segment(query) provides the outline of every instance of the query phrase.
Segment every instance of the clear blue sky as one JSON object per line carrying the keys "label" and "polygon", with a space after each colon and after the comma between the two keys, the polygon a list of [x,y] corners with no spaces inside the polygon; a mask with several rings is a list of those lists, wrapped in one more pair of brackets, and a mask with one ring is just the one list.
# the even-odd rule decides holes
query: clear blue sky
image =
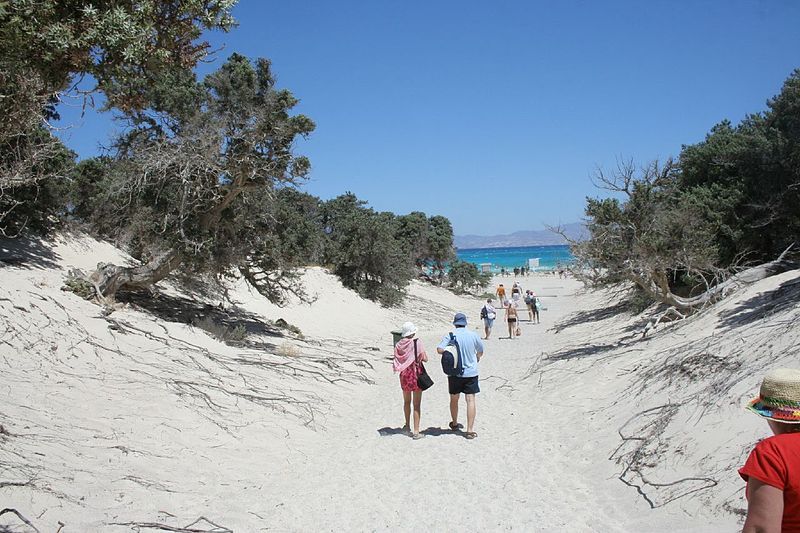
{"label": "clear blue sky", "polygon": [[[233,52],[271,58],[281,87],[290,89],[302,102],[296,109],[317,122],[317,132],[297,145],[297,152],[310,156],[314,169],[305,190],[326,199],[350,190],[375,208],[402,214],[416,210],[449,217],[457,234],[492,234],[543,228],[543,224],[575,222],[582,217],[585,196],[598,196],[588,177],[598,165],[610,169],[619,157],[644,161],[678,154],[682,145],[700,141],[714,124],[726,118],[738,123],[747,113],[761,111],[793,69],[800,67],[800,0],[549,1],[391,1],[387,0],[286,2],[241,0],[234,13],[240,25],[229,33],[208,36],[214,47],[225,47],[199,71],[206,74]],[[62,134],[69,145],[83,157],[95,155],[115,128],[108,117],[89,113],[81,120],[75,107],[62,110],[66,122],[75,126]]]}

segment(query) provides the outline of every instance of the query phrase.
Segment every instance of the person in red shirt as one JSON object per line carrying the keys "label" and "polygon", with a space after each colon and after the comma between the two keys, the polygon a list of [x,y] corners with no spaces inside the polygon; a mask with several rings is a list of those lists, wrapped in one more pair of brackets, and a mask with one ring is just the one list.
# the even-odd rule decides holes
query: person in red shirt
{"label": "person in red shirt", "polygon": [[748,409],[766,419],[774,435],[759,442],[752,451],[739,473],[746,482],[746,497],[748,501],[748,510],[743,533],[800,533],[800,369],[776,369],[765,376],[762,382],[759,395],[748,404]]}

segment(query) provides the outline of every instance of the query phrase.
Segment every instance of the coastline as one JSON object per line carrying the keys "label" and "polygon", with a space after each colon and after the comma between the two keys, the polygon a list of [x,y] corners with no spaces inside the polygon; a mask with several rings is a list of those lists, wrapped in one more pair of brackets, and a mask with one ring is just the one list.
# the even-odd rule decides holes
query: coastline
{"label": "coastline", "polygon": [[[544,246],[501,247],[456,249],[457,257],[462,260],[473,263],[480,268],[484,265],[491,265],[491,272],[499,275],[501,268],[511,269],[531,266],[531,272],[554,271],[572,262],[574,258],[570,252],[570,245],[548,245]],[[528,262],[532,259],[538,259],[538,264]]]}

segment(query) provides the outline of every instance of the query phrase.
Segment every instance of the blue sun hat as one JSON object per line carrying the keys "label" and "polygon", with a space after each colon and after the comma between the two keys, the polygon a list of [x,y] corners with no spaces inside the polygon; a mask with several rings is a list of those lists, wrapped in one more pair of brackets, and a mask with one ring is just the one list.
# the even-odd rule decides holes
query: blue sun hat
{"label": "blue sun hat", "polygon": [[460,312],[455,314],[453,321],[453,325],[458,326],[466,326],[467,324],[467,318],[465,314]]}
{"label": "blue sun hat", "polygon": [[771,371],[764,377],[760,389],[759,396],[750,401],[746,408],[762,417],[779,422],[793,424],[800,424],[800,370],[794,369],[779,368]]}

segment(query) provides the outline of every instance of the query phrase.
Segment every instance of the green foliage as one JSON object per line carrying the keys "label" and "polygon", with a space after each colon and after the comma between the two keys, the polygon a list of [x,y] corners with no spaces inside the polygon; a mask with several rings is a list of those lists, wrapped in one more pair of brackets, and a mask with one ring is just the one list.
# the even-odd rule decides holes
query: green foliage
{"label": "green foliage", "polygon": [[725,120],[714,127],[703,142],[683,148],[680,158],[680,186],[690,200],[705,211],[708,222],[716,227],[716,240],[720,253],[720,261],[724,264],[731,264],[744,254],[751,260],[767,261],[773,259],[790,244],[800,240],[800,70],[796,70],[786,81],[779,95],[769,101],[766,112],[749,116],[736,126]]}
{"label": "green foliage", "polygon": [[396,236],[397,243],[411,259],[416,267],[422,272],[428,267],[440,278],[444,275],[445,265],[455,257],[452,226],[449,220],[442,216],[426,217],[425,213],[415,211],[409,214],[398,217],[398,230]]}
{"label": "green foliage", "polygon": [[373,211],[351,193],[347,193],[325,203],[323,207],[323,227],[328,237],[325,260],[345,285],[355,290],[364,297],[378,301],[387,306],[396,305],[404,296],[404,288],[413,276],[413,264],[404,248],[395,239],[399,229],[399,222],[393,214]]}
{"label": "green foliage", "polygon": [[658,294],[665,295],[676,289],[676,272],[691,273],[702,279],[716,268],[716,250],[713,240],[713,229],[694,199],[684,194],[679,187],[679,177],[676,167],[669,161],[662,166],[655,162],[639,170],[631,163],[621,164],[615,173],[610,176],[599,174],[598,179],[605,187],[623,198],[587,199],[586,214],[590,239],[573,245],[573,251],[583,272],[588,274],[591,281],[599,286],[632,280],[654,297]]}
{"label": "green foliage", "polygon": [[407,215],[397,216],[398,226],[396,238],[398,244],[411,259],[417,267],[423,267],[428,259],[429,243],[428,245],[429,222],[425,213],[416,211]]}
{"label": "green foliage", "polygon": [[[147,107],[158,108],[158,87],[162,99],[168,101],[186,85],[174,81],[191,75],[190,69],[207,54],[209,44],[198,40],[204,30],[228,29],[234,25],[230,13],[235,2],[231,0],[131,0],[92,2],[73,0],[2,0],[0,6],[0,171],[0,231],[10,235],[24,228],[45,231],[56,207],[63,209],[65,203],[61,181],[69,170],[59,163],[67,150],[42,126],[57,116],[56,104],[70,91],[91,105],[90,93],[103,92],[107,107],[134,114]],[[70,87],[82,83],[80,94]],[[173,84],[163,82],[170,74]]]}
{"label": "green foliage", "polygon": [[[254,63],[235,53],[217,70],[199,82],[191,69],[207,54],[208,44],[200,40],[203,30],[230,29],[233,0],[130,0],[88,3],[70,0],[0,0],[0,232],[49,224],[60,214],[83,223],[96,234],[114,241],[142,263],[135,267],[105,266],[94,273],[101,300],[122,288],[144,287],[177,270],[186,277],[209,279],[240,274],[269,299],[280,302],[287,292],[299,292],[295,266],[328,263],[345,284],[386,305],[398,303],[415,271],[430,267],[441,273],[453,255],[452,228],[447,219],[416,212],[401,217],[374,211],[349,193],[327,203],[295,189],[311,169],[307,158],[293,154],[295,138],[310,134],[316,126],[307,116],[290,114],[298,101],[289,91],[276,88],[270,62],[262,58]],[[107,108],[122,112],[127,128],[115,142],[113,154],[73,164],[74,157],[42,125],[43,119],[57,118],[56,103],[76,82],[89,93],[104,93]],[[75,279],[67,285],[81,292],[85,287]]]}
{"label": "green foliage", "polygon": [[[276,89],[269,62],[263,59],[253,63],[236,53],[217,71],[207,76],[202,85],[192,81],[186,90],[176,92],[189,100],[170,103],[178,112],[148,109],[131,117],[132,126],[119,141],[114,160],[99,159],[86,162],[77,169],[74,181],[74,216],[89,220],[97,232],[116,241],[144,263],[154,261],[168,251],[171,264],[179,264],[183,274],[225,276],[238,271],[270,300],[280,301],[285,293],[297,288],[291,269],[314,253],[306,239],[314,231],[302,223],[303,209],[314,210],[315,200],[292,195],[291,185],[303,180],[310,167],[307,158],[292,154],[294,138],[310,134],[315,124],[303,115],[291,115],[291,109],[297,102],[288,91]],[[293,201],[303,199],[305,207],[298,209]],[[159,276],[168,273],[159,268]]]}
{"label": "green foliage", "polygon": [[74,165],[75,154],[67,148],[44,127],[39,125],[25,134],[0,139],[0,183],[0,235],[15,236],[27,230],[38,232],[45,232],[66,208],[65,196],[68,185],[67,181]]}
{"label": "green foliage", "polygon": [[322,216],[322,203],[319,198],[309,194],[301,192],[291,187],[286,187],[278,190],[272,205],[272,216],[275,222],[273,232],[277,240],[276,245],[281,255],[289,264],[300,265],[322,264],[325,242],[325,236],[322,230],[321,220]]}
{"label": "green foliage", "polygon": [[107,181],[114,162],[109,157],[97,157],[84,160],[78,163],[73,170],[67,196],[67,201],[71,207],[70,214],[77,220],[88,222],[93,220],[108,219],[113,217],[113,212],[108,212],[103,196],[108,192],[104,190],[108,185]]}
{"label": "green foliage", "polygon": [[357,291],[364,297],[378,301],[387,306],[399,304],[405,294],[404,289],[408,283],[423,266],[433,264],[443,271],[445,262],[454,256],[452,241],[452,227],[448,219],[437,215],[428,219],[424,213],[414,211],[408,215],[398,216],[384,212],[375,212],[350,192],[323,203],[320,217],[322,230],[325,235],[324,261],[345,285]]}
{"label": "green foliage", "polygon": [[74,75],[90,75],[107,97],[109,105],[125,110],[145,107],[147,103],[140,95],[156,73],[176,67],[190,68],[206,55],[209,45],[198,40],[204,30],[215,29],[229,30],[234,24],[231,14],[235,0],[128,0],[90,3],[73,0],[10,0],[2,3],[0,14],[0,85],[6,98],[0,99],[0,114],[19,118],[38,113],[42,106],[37,103],[67,89]]}
{"label": "green foliage", "polygon": [[450,262],[448,274],[449,286],[457,292],[466,292],[476,288],[485,289],[491,281],[491,274],[480,272],[475,264],[458,259]]}
{"label": "green foliage", "polygon": [[586,211],[590,240],[573,245],[573,251],[582,264],[584,275],[594,283],[605,284],[626,280],[635,282],[645,295],[671,305],[691,307],[706,302],[700,293],[713,286],[742,261],[766,262],[774,259],[791,244],[800,242],[800,73],[798,69],[787,80],[780,94],[769,101],[766,112],[749,116],[736,126],[725,120],[713,127],[703,142],[683,147],[678,165],[667,163],[663,168],[653,163],[637,173],[632,164],[623,165],[611,176],[597,175],[601,186],[616,194],[611,198],[587,200]]}
{"label": "green foliage", "polygon": [[441,216],[434,216],[429,219],[428,245],[427,258],[431,263],[434,269],[439,275],[443,275],[446,263],[455,257],[455,249],[453,243],[453,232],[452,225],[447,217]]}

